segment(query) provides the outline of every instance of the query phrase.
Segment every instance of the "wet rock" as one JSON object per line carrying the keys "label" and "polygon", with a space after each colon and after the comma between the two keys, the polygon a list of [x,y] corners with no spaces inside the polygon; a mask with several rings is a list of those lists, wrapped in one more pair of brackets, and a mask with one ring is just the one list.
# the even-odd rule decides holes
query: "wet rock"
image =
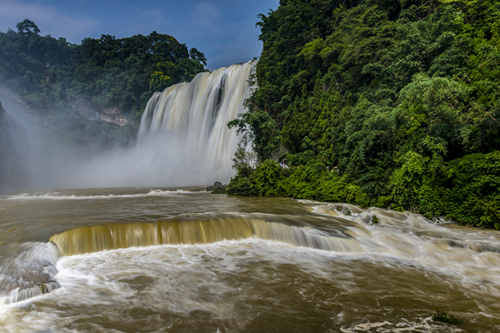
{"label": "wet rock", "polygon": [[226,193],[226,190],[224,185],[220,182],[215,182],[214,185],[207,187],[207,191],[211,192],[214,194],[222,194]]}
{"label": "wet rock", "polygon": [[379,218],[375,215],[366,215],[362,217],[362,222],[366,224],[373,225],[375,225],[379,223]]}
{"label": "wet rock", "polygon": [[438,322],[440,322],[453,325],[460,325],[462,322],[463,321],[458,318],[457,318],[452,315],[445,312],[438,311],[432,316],[432,320]]}
{"label": "wet rock", "polygon": [[349,208],[345,207],[344,207],[342,211],[343,214],[347,216],[351,216],[352,214],[351,210]]}
{"label": "wet rock", "polygon": [[363,215],[361,219],[363,223],[367,224],[371,224],[371,219],[372,219],[371,215]]}
{"label": "wet rock", "polygon": [[38,296],[49,293],[54,290],[60,288],[60,284],[56,281],[48,281],[50,282],[40,284],[29,288],[22,288],[24,289],[19,288],[11,292],[8,303],[15,303],[19,302]]}
{"label": "wet rock", "polygon": [[334,204],[333,207],[336,210],[340,213],[344,215],[349,216],[360,214],[364,211],[358,207],[354,205],[346,204]]}
{"label": "wet rock", "polygon": [[450,247],[459,248],[463,248],[467,247],[465,245],[458,242],[454,240],[450,240],[447,242]]}

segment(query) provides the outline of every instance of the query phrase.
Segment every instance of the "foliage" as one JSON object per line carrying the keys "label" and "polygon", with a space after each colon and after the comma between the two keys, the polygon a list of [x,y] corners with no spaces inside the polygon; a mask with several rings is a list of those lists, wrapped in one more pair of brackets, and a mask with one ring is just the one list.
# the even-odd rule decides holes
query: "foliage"
{"label": "foliage", "polygon": [[233,178],[227,188],[228,193],[235,195],[276,196],[287,196],[299,199],[307,199],[327,201],[356,202],[363,204],[367,203],[366,196],[357,185],[347,182],[346,178],[339,176],[334,172],[329,172],[319,163],[314,163],[304,166],[300,166],[289,169],[284,169],[276,162],[272,160],[265,160],[257,166],[258,167],[246,176],[240,172],[235,178]]}
{"label": "foliage", "polygon": [[[479,226],[500,228],[498,168],[500,140],[500,5],[499,1],[377,0],[338,1],[322,0],[282,0],[278,9],[260,17],[261,39],[265,46],[256,71],[258,87],[248,102],[250,111],[233,123],[253,138],[252,142],[262,164],[235,177],[229,185],[233,193],[259,195],[270,193],[301,198],[346,202],[410,210],[431,217],[446,216],[459,222]],[[286,163],[289,168],[276,169],[265,178],[255,176],[270,168],[269,158]]]}
{"label": "foliage", "polygon": [[107,108],[117,107],[126,115],[139,116],[152,93],[178,82],[191,80],[198,72],[203,71],[206,64],[206,58],[201,52],[195,49],[190,50],[171,36],[154,32],[147,36],[140,35],[124,38],[118,38],[108,35],[103,35],[99,38],[85,38],[80,45],[71,44],[63,38],[56,39],[50,36],[42,36],[36,24],[28,19],[17,24],[17,32],[10,30],[5,33],[0,33],[0,74],[5,84],[20,94],[28,104],[39,110],[54,110],[74,113],[76,101],[90,101],[89,107],[97,111],[101,111]]}

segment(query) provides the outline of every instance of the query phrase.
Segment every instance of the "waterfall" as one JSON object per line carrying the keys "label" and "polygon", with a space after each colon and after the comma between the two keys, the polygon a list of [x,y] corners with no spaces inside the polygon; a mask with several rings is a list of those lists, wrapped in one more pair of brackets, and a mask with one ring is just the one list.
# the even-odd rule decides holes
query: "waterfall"
{"label": "waterfall", "polygon": [[179,161],[174,167],[181,168],[180,172],[190,171],[198,181],[207,184],[215,180],[227,181],[233,174],[232,161],[239,140],[235,130],[227,127],[228,122],[235,119],[240,113],[245,112],[244,103],[250,92],[249,77],[256,62],[249,62],[244,64],[222,68],[210,73],[206,72],[198,74],[190,83],[182,83],[171,86],[161,93],[155,93],[149,100],[142,116],[138,137],[138,146],[154,145],[166,150],[174,150],[177,154],[169,154],[169,158],[175,158]]}
{"label": "waterfall", "polygon": [[[245,111],[245,101],[251,92],[249,78],[255,66],[255,61],[198,74],[191,82],[173,85],[162,92],[155,93],[149,100],[142,116],[136,145],[124,148],[120,147],[102,150],[80,145],[61,138],[43,125],[52,121],[39,117],[10,93],[0,89],[0,96],[7,112],[0,112],[0,118],[9,118],[25,130],[16,130],[12,124],[1,126],[5,121],[0,120],[0,126],[8,131],[0,130],[0,138],[4,144],[0,144],[2,162],[7,156],[9,163],[1,163],[0,174],[0,190],[7,190],[11,183],[24,185],[29,188],[56,187],[60,188],[146,186],[187,186],[209,185],[216,181],[226,182],[233,176],[232,161],[239,139],[236,129],[229,129],[226,124]],[[19,167],[10,167],[15,162],[27,171],[19,173]],[[13,133],[10,141],[4,136]],[[56,127],[57,119],[51,126]],[[14,176],[22,173],[23,177]]]}

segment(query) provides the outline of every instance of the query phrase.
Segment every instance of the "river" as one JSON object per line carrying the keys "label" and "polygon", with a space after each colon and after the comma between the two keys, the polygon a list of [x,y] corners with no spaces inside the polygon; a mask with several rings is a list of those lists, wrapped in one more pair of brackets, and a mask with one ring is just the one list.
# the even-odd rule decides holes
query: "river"
{"label": "river", "polygon": [[[118,189],[67,190],[54,192],[0,196],[0,332],[329,332],[500,332],[500,233],[463,227],[448,223],[434,223],[418,215],[371,208],[363,210],[353,206],[276,198],[242,198],[211,194],[196,188],[172,189],[123,188]],[[432,320],[436,312],[445,312],[461,321],[459,325]]]}

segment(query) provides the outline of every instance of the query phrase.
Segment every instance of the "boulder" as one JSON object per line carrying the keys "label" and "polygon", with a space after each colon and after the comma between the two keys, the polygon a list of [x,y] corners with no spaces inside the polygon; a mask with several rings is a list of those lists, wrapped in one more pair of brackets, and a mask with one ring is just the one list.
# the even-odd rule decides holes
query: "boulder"
{"label": "boulder", "polygon": [[222,194],[226,193],[225,185],[224,185],[220,182],[216,181],[212,186],[207,187],[207,191],[211,192],[214,194]]}

